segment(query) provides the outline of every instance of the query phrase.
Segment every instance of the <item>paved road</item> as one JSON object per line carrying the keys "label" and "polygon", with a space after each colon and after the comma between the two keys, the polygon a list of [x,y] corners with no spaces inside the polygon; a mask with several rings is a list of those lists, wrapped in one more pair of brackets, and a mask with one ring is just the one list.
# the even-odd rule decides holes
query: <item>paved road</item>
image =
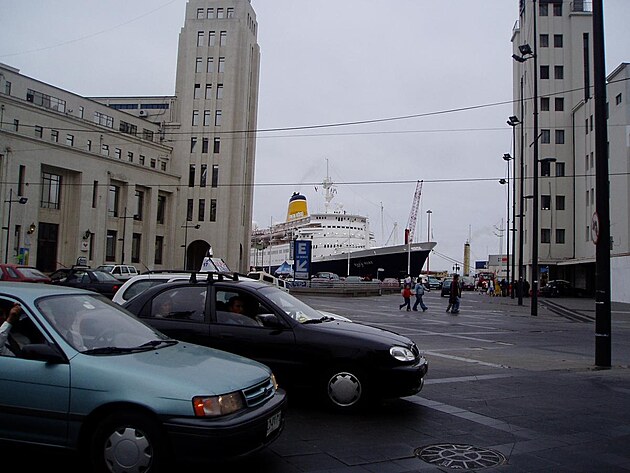
{"label": "paved road", "polygon": [[[612,316],[612,368],[599,370],[595,366],[595,303],[591,300],[569,299],[540,300],[539,315],[532,318],[528,298],[520,308],[515,300],[464,292],[460,315],[445,314],[446,300],[435,291],[424,296],[429,309],[426,313],[399,311],[400,296],[396,294],[377,297],[338,298],[319,296],[299,296],[317,308],[335,312],[355,320],[388,328],[413,338],[430,361],[430,368],[424,390],[416,396],[388,401],[371,411],[348,415],[335,414],[295,399],[291,399],[285,432],[270,448],[249,458],[213,468],[214,472],[253,471],[263,473],[327,472],[344,473],[380,472],[391,473],[434,471],[475,470],[493,466],[492,472],[613,472],[630,471],[630,306],[614,304]],[[68,471],[82,471],[70,456],[46,454],[29,455],[27,471],[45,471],[63,464]],[[208,467],[187,467],[185,471],[209,471]]]}

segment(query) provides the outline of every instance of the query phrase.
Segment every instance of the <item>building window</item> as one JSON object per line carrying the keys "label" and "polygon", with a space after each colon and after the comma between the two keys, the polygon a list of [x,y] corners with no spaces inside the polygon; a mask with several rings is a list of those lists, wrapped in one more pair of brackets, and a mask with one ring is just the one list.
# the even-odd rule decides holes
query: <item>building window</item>
{"label": "building window", "polygon": [[101,154],[104,156],[109,156],[109,145],[105,144],[102,144],[101,149]]}
{"label": "building window", "polygon": [[14,129],[13,131],[18,132],[19,130],[19,121],[18,119],[14,119],[13,121],[13,125]]}
{"label": "building window", "polygon": [[540,137],[542,145],[543,144],[550,144],[551,142],[550,135],[551,137],[550,130],[548,129],[542,129],[541,132],[541,137]]}
{"label": "building window", "polygon": [[216,110],[215,115],[215,126],[221,126],[222,122],[222,111],[220,110]]}
{"label": "building window", "polygon": [[87,140],[86,145],[86,149],[87,151],[91,151],[92,149],[92,140]]}
{"label": "building window", "polygon": [[164,224],[165,217],[166,203],[166,196],[162,195],[158,195],[157,204],[157,211],[156,222],[159,224]]}
{"label": "building window", "polygon": [[204,70],[202,68],[203,66],[203,58],[199,57],[196,58],[195,69],[195,73],[200,73]]}
{"label": "building window", "polygon": [[561,34],[554,34],[554,48],[562,48],[563,46],[563,35]]}
{"label": "building window", "polygon": [[556,97],[554,103],[555,101],[555,111],[564,111],[564,98],[560,97]]}
{"label": "building window", "polygon": [[119,131],[136,136],[137,134],[137,126],[126,122],[121,120],[119,126]]}
{"label": "building window", "polygon": [[586,192],[586,206],[588,207],[590,203],[590,192],[588,189]]}
{"label": "building window", "polygon": [[220,37],[219,46],[225,46],[227,42],[227,32],[225,31],[221,31],[220,33]]}
{"label": "building window", "polygon": [[565,210],[565,196],[561,196],[560,195],[556,196],[556,211]]}
{"label": "building window", "polygon": [[194,84],[194,89],[193,98],[196,99],[200,99],[201,97],[201,85],[199,84]]}
{"label": "building window", "polygon": [[541,236],[540,243],[551,243],[551,230],[549,229],[544,228],[542,229],[541,230]]}
{"label": "building window", "polygon": [[7,95],[11,95],[11,83],[10,81],[6,81],[5,84],[5,94]]}
{"label": "building window", "polygon": [[217,84],[216,99],[220,100],[221,99],[223,98],[223,91],[224,89],[223,84]]}
{"label": "building window", "polygon": [[214,68],[213,63],[214,65],[213,57],[208,57],[207,60],[207,64],[206,71],[207,73],[211,73],[214,72]]}
{"label": "building window", "polygon": [[207,19],[214,19],[215,17],[214,8],[207,8]]}
{"label": "building window", "polygon": [[199,47],[203,46],[204,38],[204,32],[202,31],[198,31],[197,37],[197,41],[196,45]]}
{"label": "building window", "polygon": [[92,199],[92,208],[96,208],[98,199],[98,182],[96,179],[94,182],[93,180]]}
{"label": "building window", "polygon": [[210,31],[209,34],[208,46],[210,47],[215,46],[215,42],[216,35],[214,31]]}
{"label": "building window", "polygon": [[211,199],[210,211],[210,215],[209,219],[212,223],[216,221],[217,213],[217,200],[215,199]]}
{"label": "building window", "polygon": [[166,163],[165,161],[161,161],[160,164],[160,170],[165,172],[166,170]]}
{"label": "building window", "polygon": [[550,210],[551,208],[551,196],[549,195],[541,195],[541,210]]}
{"label": "building window", "polygon": [[218,63],[218,73],[224,73],[225,71],[225,57],[220,57]]}
{"label": "building window", "polygon": [[200,181],[200,187],[206,187],[207,179],[207,164],[201,164]]}
{"label": "building window", "polygon": [[193,110],[192,115],[192,123],[191,121],[192,126],[196,126],[198,125],[199,115],[199,111],[197,110]]}
{"label": "building window", "polygon": [[128,163],[129,162],[133,162],[134,154],[133,152],[129,151],[127,154]]}
{"label": "building window", "polygon": [[190,153],[193,153],[195,150],[197,143],[197,138],[195,137],[191,137]]}
{"label": "building window", "polygon": [[106,253],[105,257],[106,261],[116,261],[116,252],[117,232],[114,230],[107,230],[106,243]]}
{"label": "building window", "polygon": [[110,185],[108,192],[107,211],[108,217],[118,217],[118,211],[120,196],[120,187],[115,185]]}
{"label": "building window", "polygon": [[115,148],[115,159],[119,159],[120,161],[121,157],[121,149],[119,148]]}
{"label": "building window", "polygon": [[550,98],[548,97],[541,97],[540,102],[540,108],[542,112],[549,111],[550,109]]}
{"label": "building window", "polygon": [[197,11],[197,19],[204,19],[204,15],[205,13],[203,8],[198,8]]}
{"label": "building window", "polygon": [[60,208],[60,197],[62,179],[61,176],[46,172],[42,172],[42,192],[40,204],[40,208],[56,209]]}
{"label": "building window", "polygon": [[155,241],[155,252],[154,263],[157,264],[161,265],[163,261],[163,236],[156,236]]}
{"label": "building window", "polygon": [[145,163],[145,156],[143,155],[139,155],[139,163],[140,165],[144,165]]}
{"label": "building window", "polygon": [[562,16],[562,3],[554,3],[553,6],[553,15],[556,16]]}
{"label": "building window", "polygon": [[217,165],[213,165],[212,167],[211,186],[211,187],[216,188],[218,187],[218,180],[219,166]]}
{"label": "building window", "polygon": [[217,19],[223,19],[225,17],[224,8],[217,8]]}
{"label": "building window", "polygon": [[143,218],[144,200],[144,191],[140,190],[136,190],[135,193],[135,209],[134,220],[139,220],[140,222]]}
{"label": "building window", "polygon": [[586,228],[586,236],[585,240],[588,241],[590,240],[590,226],[587,225]]}
{"label": "building window", "polygon": [[554,66],[554,78],[560,80],[564,79],[564,70],[563,66]]}
{"label": "building window", "polygon": [[215,154],[219,154],[220,152],[221,143],[220,141],[220,137],[216,137],[215,139],[214,137],[213,149],[213,153]]}
{"label": "building window", "polygon": [[53,142],[57,143],[59,139],[59,132],[56,130],[51,130],[51,142]]}
{"label": "building window", "polygon": [[203,123],[204,126],[210,126],[211,122],[211,111],[209,110],[204,110],[204,114]]}
{"label": "building window", "polygon": [[193,203],[194,205],[193,199],[188,199],[187,202],[187,209],[186,220],[188,221],[192,221],[193,217]]}
{"label": "building window", "polygon": [[234,8],[227,8],[227,18],[234,18]]}
{"label": "building window", "polygon": [[84,112],[85,110],[83,106],[80,106],[78,110],[78,117],[82,119],[84,118]]}
{"label": "building window", "polygon": [[17,195],[20,196],[24,196],[25,178],[26,167],[23,165],[19,165],[18,172],[18,184]]}
{"label": "building window", "polygon": [[209,139],[204,137],[202,140],[202,153],[207,154],[209,149]]}
{"label": "building window", "polygon": [[150,163],[150,167],[152,168],[156,168],[156,165],[157,163],[155,158],[151,158]]}
{"label": "building window", "polygon": [[195,173],[195,166],[194,164],[190,164],[189,168],[189,172],[188,187],[194,187]]}
{"label": "building window", "polygon": [[41,139],[43,136],[43,127],[39,126],[35,126],[34,128],[34,132],[35,136],[36,137]]}
{"label": "building window", "polygon": [[67,134],[66,139],[66,145],[69,146],[73,146],[74,144],[74,136],[71,134]]}
{"label": "building window", "polygon": [[620,94],[616,95],[615,100],[617,106],[621,104],[622,102],[622,93],[618,93]]}
{"label": "building window", "polygon": [[212,85],[210,84],[206,84],[205,91],[205,99],[208,100],[212,98]]}
{"label": "building window", "polygon": [[550,76],[549,75],[550,70],[548,65],[544,65],[540,66],[540,79],[549,79]]}
{"label": "building window", "polygon": [[541,166],[541,177],[549,177],[551,174],[551,165],[549,161],[541,161],[540,168]]}
{"label": "building window", "polygon": [[556,229],[556,244],[564,244],[565,242],[565,230],[563,229]]}
{"label": "building window", "polygon": [[148,141],[153,141],[154,134],[153,131],[145,129],[143,129],[143,139],[147,140]]}
{"label": "building window", "polygon": [[60,112],[66,112],[66,101],[31,89],[27,89],[26,100],[36,105],[38,105]]}
{"label": "building window", "polygon": [[561,177],[565,176],[565,163],[563,162],[556,162],[555,168],[556,170],[556,177]]}
{"label": "building window", "polygon": [[140,263],[141,241],[141,234],[137,233],[133,233],[132,238],[131,259],[132,263]]}
{"label": "building window", "polygon": [[588,135],[589,131],[588,120],[587,118],[585,121],[585,134]]}
{"label": "building window", "polygon": [[113,117],[107,115],[103,113],[96,111],[94,114],[94,123],[111,128],[113,128],[113,121],[114,121]]}
{"label": "building window", "polygon": [[204,221],[205,217],[205,199],[200,199],[198,203],[198,220],[200,221]]}
{"label": "building window", "polygon": [[539,6],[539,16],[547,16],[549,15],[548,10],[548,4],[546,3],[540,3]]}
{"label": "building window", "polygon": [[540,34],[539,39],[539,45],[541,48],[545,48],[549,47],[549,35],[547,34]]}
{"label": "building window", "polygon": [[558,144],[565,144],[565,131],[562,129],[558,130],[555,130],[555,143]]}

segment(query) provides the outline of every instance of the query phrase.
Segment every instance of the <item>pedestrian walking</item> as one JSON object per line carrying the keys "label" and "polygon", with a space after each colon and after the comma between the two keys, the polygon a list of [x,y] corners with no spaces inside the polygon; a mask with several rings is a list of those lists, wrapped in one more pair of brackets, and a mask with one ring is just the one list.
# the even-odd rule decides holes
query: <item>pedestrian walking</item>
{"label": "pedestrian walking", "polygon": [[415,295],[416,299],[412,310],[414,311],[418,311],[418,307],[419,305],[424,313],[428,308],[424,303],[423,300],[423,296],[425,292],[425,290],[424,286],[421,282],[417,282],[415,286]]}
{"label": "pedestrian walking", "polygon": [[399,306],[399,310],[401,310],[405,306],[407,311],[411,311],[411,306],[410,302],[411,294],[411,290],[410,285],[405,284],[401,292],[403,298],[403,302],[404,303]]}
{"label": "pedestrian walking", "polygon": [[450,289],[449,300],[449,305],[451,314],[455,314],[459,313],[460,300],[461,296],[461,286],[459,280],[459,274],[454,274]]}

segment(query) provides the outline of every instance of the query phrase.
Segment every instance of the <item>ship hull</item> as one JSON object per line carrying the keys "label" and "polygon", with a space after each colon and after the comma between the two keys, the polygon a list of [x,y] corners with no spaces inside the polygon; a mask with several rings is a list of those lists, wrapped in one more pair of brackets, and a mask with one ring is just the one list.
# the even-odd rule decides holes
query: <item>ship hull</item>
{"label": "ship hull", "polygon": [[320,272],[332,272],[342,276],[349,274],[373,279],[394,278],[404,278],[408,273],[415,274],[420,274],[428,256],[435,243],[424,244],[417,246],[412,246],[411,250],[405,245],[375,248],[354,252],[348,254],[331,256],[311,261],[311,275]]}

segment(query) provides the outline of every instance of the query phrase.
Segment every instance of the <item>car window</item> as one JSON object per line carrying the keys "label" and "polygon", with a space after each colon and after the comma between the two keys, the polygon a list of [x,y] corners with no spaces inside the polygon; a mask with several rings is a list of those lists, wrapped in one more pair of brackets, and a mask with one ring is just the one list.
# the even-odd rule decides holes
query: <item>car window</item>
{"label": "car window", "polygon": [[150,316],[154,318],[159,318],[172,319],[195,322],[203,322],[205,318],[206,295],[207,291],[205,286],[187,286],[183,287],[171,288],[158,294],[151,302]]}
{"label": "car window", "polygon": [[95,279],[99,281],[100,282],[118,282],[118,280],[113,276],[109,273],[108,273],[101,271],[93,271],[92,273]]}
{"label": "car window", "polygon": [[214,304],[217,323],[222,324],[228,324],[252,326],[261,326],[262,324],[256,316],[261,313],[259,303],[257,300],[248,294],[239,291],[219,289],[215,291],[215,297]]}
{"label": "car window", "polygon": [[[21,357],[22,355],[21,350],[25,345],[46,343],[46,337],[42,334],[41,330],[36,327],[29,315],[22,311],[17,321],[11,327],[10,331],[5,332],[4,335],[0,335],[0,356]],[[7,313],[13,306],[16,301],[12,299],[0,298],[0,309]]]}
{"label": "car window", "polygon": [[303,323],[313,319],[322,319],[322,314],[290,294],[275,287],[268,287],[260,290],[260,292],[268,298],[275,304],[281,308],[286,314],[298,322]]}
{"label": "car window", "polygon": [[18,278],[18,274],[15,272],[14,268],[8,266],[7,265],[6,270],[10,277],[16,279]]}
{"label": "car window", "polygon": [[122,295],[122,297],[126,302],[142,292],[152,287],[157,285],[162,284],[168,281],[165,277],[160,279],[149,279],[139,280],[134,282],[129,285]]}

